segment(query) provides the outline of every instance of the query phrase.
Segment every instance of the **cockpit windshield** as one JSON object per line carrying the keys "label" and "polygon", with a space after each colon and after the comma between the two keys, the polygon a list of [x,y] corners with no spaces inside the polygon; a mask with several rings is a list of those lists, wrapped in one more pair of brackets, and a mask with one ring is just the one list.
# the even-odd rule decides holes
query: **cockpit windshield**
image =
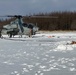
{"label": "cockpit windshield", "polygon": [[28,27],[28,24],[27,23],[23,23],[22,26],[27,27]]}

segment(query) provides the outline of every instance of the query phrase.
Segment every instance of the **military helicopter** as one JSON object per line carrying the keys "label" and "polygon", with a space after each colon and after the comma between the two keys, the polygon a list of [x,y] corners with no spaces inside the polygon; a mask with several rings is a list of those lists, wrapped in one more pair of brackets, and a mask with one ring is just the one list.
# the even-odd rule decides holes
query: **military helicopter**
{"label": "military helicopter", "polygon": [[[9,23],[11,24],[4,25],[1,31],[0,32],[0,37],[4,34],[8,34],[11,39],[12,36],[19,35],[22,37],[22,35],[28,35],[30,38],[31,35],[35,35],[36,33],[39,29],[40,28],[32,23],[28,23],[28,24],[23,22],[22,18],[25,16],[17,15],[12,15],[14,16],[10,15],[6,15],[8,16],[0,16],[3,17],[15,17],[17,19],[11,22]],[[29,17],[31,17],[30,15]]]}
{"label": "military helicopter", "polygon": [[[39,27],[38,26],[33,24],[34,23],[28,23],[28,24],[23,22],[22,18],[27,16],[17,15],[9,15],[5,16],[0,16],[1,17],[15,17],[17,19],[11,22],[9,23],[11,24],[4,25],[1,31],[0,32],[0,37],[4,34],[8,34],[11,39],[12,36],[19,35],[22,37],[22,35],[28,35],[30,38],[31,35],[35,35],[36,33],[39,29]],[[37,18],[57,18],[59,17],[51,16],[28,16],[29,18],[33,17],[32,18],[36,17]]]}

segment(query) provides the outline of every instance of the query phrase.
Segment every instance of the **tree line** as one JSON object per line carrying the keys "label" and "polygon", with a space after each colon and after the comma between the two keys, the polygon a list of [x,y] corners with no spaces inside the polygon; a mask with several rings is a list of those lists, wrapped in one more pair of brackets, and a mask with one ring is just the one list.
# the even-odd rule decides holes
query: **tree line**
{"label": "tree line", "polygon": [[[76,11],[73,12],[67,11],[63,12],[55,12],[45,13],[33,14],[33,16],[50,16],[48,17],[38,17],[40,18],[36,17],[30,17],[29,19],[29,16],[25,15],[27,16],[23,18],[23,21],[27,23],[32,23],[37,24],[40,30],[76,30]],[[0,20],[0,28],[4,25],[10,23],[10,21],[14,20],[12,17],[11,19],[7,19],[3,21]]]}

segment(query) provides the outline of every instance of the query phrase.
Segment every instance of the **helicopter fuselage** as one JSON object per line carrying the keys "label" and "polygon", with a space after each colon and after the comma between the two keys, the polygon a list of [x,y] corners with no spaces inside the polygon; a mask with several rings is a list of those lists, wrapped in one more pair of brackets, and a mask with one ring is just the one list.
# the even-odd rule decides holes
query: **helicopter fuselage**
{"label": "helicopter fuselage", "polygon": [[13,36],[17,35],[21,35],[22,38],[22,35],[28,35],[30,38],[30,36],[35,34],[38,30],[39,28],[33,24],[32,23],[28,23],[28,24],[23,22],[22,17],[23,16],[19,15],[9,16],[11,15],[7,16],[8,17],[16,17],[17,19],[11,22],[9,23],[11,24],[5,25],[4,24],[3,28],[0,33],[1,35],[6,34],[10,35],[11,38],[13,34]]}
{"label": "helicopter fuselage", "polygon": [[38,27],[31,23],[24,25],[24,23],[22,24],[23,32],[21,31],[20,26],[16,23],[11,23],[7,25],[4,25],[2,30],[1,33],[2,34],[6,35],[6,34],[10,35],[11,38],[13,34],[13,36],[18,35],[28,35],[30,38],[31,35],[35,35],[38,30]]}

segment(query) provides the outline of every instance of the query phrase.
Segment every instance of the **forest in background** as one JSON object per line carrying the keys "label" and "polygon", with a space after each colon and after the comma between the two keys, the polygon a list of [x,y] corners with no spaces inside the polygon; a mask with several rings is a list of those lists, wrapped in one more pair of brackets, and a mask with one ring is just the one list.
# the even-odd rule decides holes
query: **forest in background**
{"label": "forest in background", "polygon": [[[32,19],[32,17],[30,18],[26,15],[28,17],[24,17],[23,20],[25,23],[32,23],[37,24],[40,30],[51,30],[49,31],[54,30],[76,30],[76,11],[73,12],[67,11],[63,12],[56,12],[44,13],[32,14],[35,16],[48,16],[52,18],[45,17],[47,18],[40,17],[42,18],[33,17]],[[0,29],[1,29],[3,25],[9,24],[13,19],[14,21],[14,18],[9,18],[11,19],[0,20]],[[54,18],[55,17],[57,18]]]}

